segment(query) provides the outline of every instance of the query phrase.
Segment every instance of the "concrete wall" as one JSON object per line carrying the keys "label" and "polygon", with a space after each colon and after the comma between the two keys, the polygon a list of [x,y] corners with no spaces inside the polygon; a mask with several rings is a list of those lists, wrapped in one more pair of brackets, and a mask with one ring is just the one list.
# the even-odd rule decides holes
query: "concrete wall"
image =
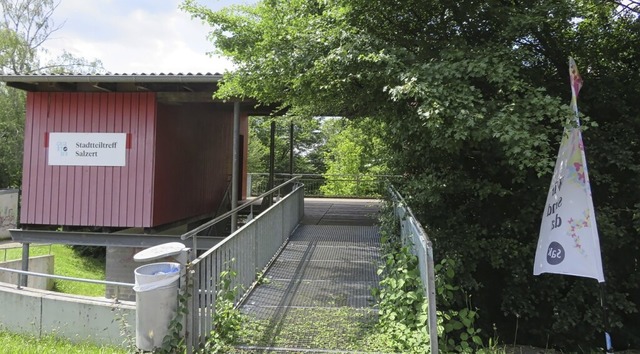
{"label": "concrete wall", "polygon": [[[43,255],[45,256],[29,257],[29,271],[39,273],[50,274],[54,274],[54,255]],[[54,285],[54,280],[49,278],[30,276],[29,275],[27,285],[27,287],[45,290],[52,290]],[[10,272],[6,272],[0,271],[0,282],[14,284],[18,284],[18,280],[19,274]],[[13,260],[15,261],[0,262],[0,267],[21,270],[22,268],[22,260]]]}
{"label": "concrete wall", "polygon": [[15,189],[6,189],[0,190],[0,239],[10,239],[9,229],[17,228],[18,212],[19,190]]}
{"label": "concrete wall", "polygon": [[[135,279],[134,274],[134,269],[142,264],[134,262],[133,257],[135,254],[145,249],[143,248],[115,247],[108,246],[106,253],[106,280],[111,281],[129,283],[134,283]],[[135,293],[132,288],[121,288],[119,290],[119,298],[124,300],[135,301]],[[105,298],[113,298],[115,295],[115,287],[107,284]]]}
{"label": "concrete wall", "polygon": [[[17,289],[15,285],[0,283],[0,326],[12,332],[40,336],[50,334],[76,342],[91,342],[101,345],[112,345],[121,346],[127,337],[135,341],[135,302],[122,301],[119,305],[108,299],[61,294],[48,291],[28,288]],[[129,331],[124,335],[120,332],[123,321],[129,325]]]}

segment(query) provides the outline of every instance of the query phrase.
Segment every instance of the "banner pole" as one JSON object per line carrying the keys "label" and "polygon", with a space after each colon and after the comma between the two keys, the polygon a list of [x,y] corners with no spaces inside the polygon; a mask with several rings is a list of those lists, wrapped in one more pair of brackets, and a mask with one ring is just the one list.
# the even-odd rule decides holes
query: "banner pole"
{"label": "banner pole", "polygon": [[611,338],[609,333],[610,329],[610,324],[609,324],[607,307],[606,296],[606,283],[604,282],[599,283],[600,287],[601,306],[603,311],[603,320],[605,340],[605,353],[614,353]]}

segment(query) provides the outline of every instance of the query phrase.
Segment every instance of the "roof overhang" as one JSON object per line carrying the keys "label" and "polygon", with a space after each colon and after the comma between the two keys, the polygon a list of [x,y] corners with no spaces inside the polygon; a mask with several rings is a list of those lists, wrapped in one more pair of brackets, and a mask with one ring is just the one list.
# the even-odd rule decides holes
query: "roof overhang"
{"label": "roof overhang", "polygon": [[224,76],[220,74],[193,74],[94,74],[90,75],[80,74],[63,74],[53,75],[49,74],[15,75],[0,75],[0,81],[5,82],[7,86],[30,92],[157,92],[158,102],[169,104],[207,103],[229,103],[240,102],[242,111],[254,115],[270,115],[276,110],[276,106],[260,105],[256,99],[231,99],[224,101],[212,98]]}
{"label": "roof overhang", "polygon": [[0,81],[6,82],[8,86],[31,92],[150,92],[205,92],[212,93],[216,91],[223,76],[219,74],[108,74],[82,75],[70,74],[48,75],[32,74],[34,75],[0,75]]}

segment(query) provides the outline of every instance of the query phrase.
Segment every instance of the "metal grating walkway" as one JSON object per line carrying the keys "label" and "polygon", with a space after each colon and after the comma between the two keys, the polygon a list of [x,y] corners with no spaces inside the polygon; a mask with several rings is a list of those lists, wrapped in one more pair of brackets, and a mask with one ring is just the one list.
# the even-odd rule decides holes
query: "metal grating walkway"
{"label": "metal grating walkway", "polygon": [[380,261],[378,227],[374,225],[377,221],[378,202],[373,200],[305,199],[305,217],[285,248],[265,274],[268,281],[256,287],[241,306],[241,311],[251,319],[251,331],[242,341],[241,352],[262,353],[318,353],[357,352],[363,345],[357,344],[363,334],[374,325],[377,319],[377,312],[373,305],[372,288],[377,287],[379,280],[376,271]]}

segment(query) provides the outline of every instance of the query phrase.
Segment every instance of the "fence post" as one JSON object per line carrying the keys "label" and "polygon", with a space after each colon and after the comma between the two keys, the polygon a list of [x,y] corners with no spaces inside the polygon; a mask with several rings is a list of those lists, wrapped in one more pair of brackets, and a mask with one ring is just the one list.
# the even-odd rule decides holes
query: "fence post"
{"label": "fence post", "polygon": [[[186,291],[188,292],[187,297],[187,306],[188,312],[185,317],[186,326],[185,339],[188,354],[192,354],[194,352],[194,348],[198,348],[198,333],[195,333],[196,323],[198,316],[198,310],[195,298],[198,294],[198,286],[199,286],[195,280],[194,272],[191,268],[191,264],[189,262],[186,267]],[[190,283],[189,277],[193,278]]]}
{"label": "fence post", "polygon": [[[28,271],[29,269],[29,243],[25,242],[22,247],[22,270],[24,271]],[[26,287],[27,287],[28,280],[28,276],[26,274],[22,274],[21,273],[20,278],[19,286]]]}
{"label": "fence post", "polygon": [[427,270],[428,295],[427,299],[428,303],[428,322],[431,350],[432,353],[438,353],[438,338],[436,301],[435,274],[433,252],[432,244],[430,240],[426,240],[426,250],[427,260],[426,264]]}

